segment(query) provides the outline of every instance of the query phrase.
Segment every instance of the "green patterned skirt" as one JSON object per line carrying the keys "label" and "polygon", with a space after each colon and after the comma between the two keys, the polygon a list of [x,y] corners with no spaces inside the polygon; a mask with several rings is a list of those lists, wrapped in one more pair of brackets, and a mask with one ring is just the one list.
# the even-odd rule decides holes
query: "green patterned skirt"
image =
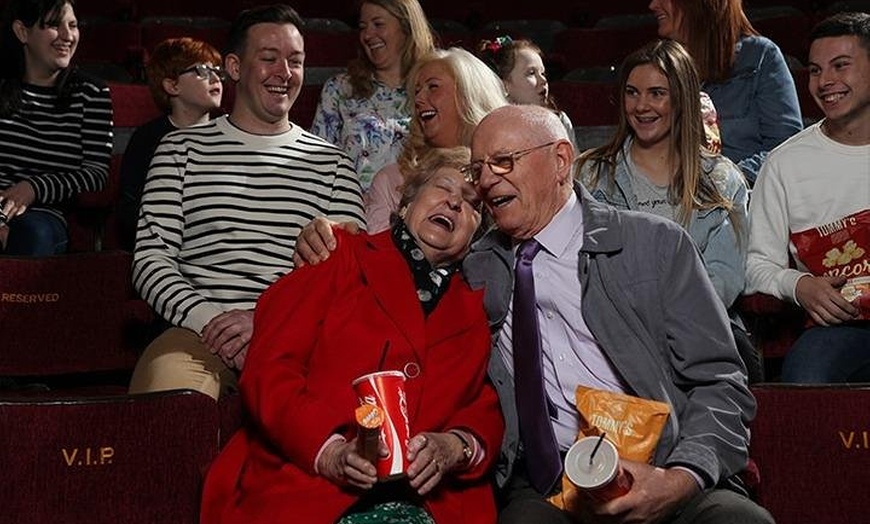
{"label": "green patterned skirt", "polygon": [[431,517],[423,508],[407,502],[384,502],[370,507],[363,510],[346,515],[339,520],[336,524],[436,524]]}

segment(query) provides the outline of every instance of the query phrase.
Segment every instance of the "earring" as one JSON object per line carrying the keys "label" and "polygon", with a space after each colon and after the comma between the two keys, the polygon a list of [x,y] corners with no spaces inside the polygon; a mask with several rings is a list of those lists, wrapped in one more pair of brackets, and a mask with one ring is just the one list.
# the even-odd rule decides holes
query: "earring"
{"label": "earring", "polygon": [[399,211],[398,214],[399,218],[403,219],[406,217],[407,211],[407,206],[403,206]]}

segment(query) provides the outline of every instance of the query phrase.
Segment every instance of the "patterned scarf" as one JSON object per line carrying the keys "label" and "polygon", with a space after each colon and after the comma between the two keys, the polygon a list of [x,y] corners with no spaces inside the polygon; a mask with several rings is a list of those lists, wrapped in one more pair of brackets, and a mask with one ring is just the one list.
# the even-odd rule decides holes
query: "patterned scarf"
{"label": "patterned scarf", "polygon": [[392,229],[392,237],[395,244],[406,260],[413,275],[418,297],[425,315],[428,316],[434,309],[448,287],[452,276],[459,268],[461,263],[457,262],[438,268],[433,268],[426,258],[405,224],[402,220],[397,220]]}

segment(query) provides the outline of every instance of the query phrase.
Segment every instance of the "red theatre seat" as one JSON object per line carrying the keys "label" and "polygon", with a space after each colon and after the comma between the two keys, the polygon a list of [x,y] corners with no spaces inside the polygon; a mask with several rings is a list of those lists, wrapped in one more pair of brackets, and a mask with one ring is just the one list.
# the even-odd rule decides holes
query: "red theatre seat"
{"label": "red theatre seat", "polygon": [[803,309],[796,305],[780,300],[775,297],[761,293],[739,296],[736,305],[744,321],[756,347],[764,359],[776,359],[784,357],[806,326],[808,317]]}
{"label": "red theatre seat", "polygon": [[309,31],[304,34],[305,46],[305,66],[312,67],[346,66],[349,61],[357,56],[359,46],[357,33],[352,31],[337,32],[333,31]]}
{"label": "red theatre seat", "polygon": [[218,411],[213,399],[193,391],[174,391],[154,394],[71,400],[0,400],[0,461],[5,479],[0,483],[3,522],[84,524],[103,523],[148,524],[192,524],[198,521],[200,493],[205,471],[218,452]]}
{"label": "red theatre seat", "polygon": [[70,251],[77,252],[117,248],[119,244],[116,234],[113,211],[120,194],[120,172],[121,156],[135,128],[163,114],[154,102],[146,84],[110,83],[109,87],[113,113],[114,153],[110,165],[108,182],[102,191],[81,193],[76,200],[76,205],[66,214],[70,232]]}
{"label": "red theatre seat", "polygon": [[109,85],[113,114],[113,123],[116,128],[135,128],[163,114],[157,106],[150,94],[147,85],[141,84],[111,83]]}
{"label": "red theatre seat", "polygon": [[314,84],[303,85],[300,93],[290,110],[289,117],[292,122],[299,125],[305,129],[310,129],[313,122],[321,91],[323,86]]}
{"label": "red theatre seat", "polygon": [[131,255],[120,250],[97,253],[81,253],[42,258],[0,257],[0,333],[3,337],[0,376],[42,376],[107,371],[132,370],[137,358],[136,329],[150,319],[150,311],[144,301],[134,298],[130,277]]}
{"label": "red theatre seat", "polygon": [[864,523],[870,513],[870,497],[866,496],[867,475],[870,470],[870,384],[863,386],[796,386],[768,384],[752,387],[758,403],[757,417],[752,424],[751,454],[759,468],[762,478],[757,490],[758,501],[771,512],[778,524],[829,523]]}
{"label": "red theatre seat", "polygon": [[575,127],[616,125],[618,118],[616,88],[614,83],[554,81],[550,85],[550,92],[560,109],[566,112]]}
{"label": "red theatre seat", "polygon": [[221,18],[210,16],[164,16],[144,18],[141,23],[142,31],[142,45],[149,57],[159,42],[169,38],[189,37],[209,43],[220,51],[224,49],[230,26],[230,22]]}
{"label": "red theatre seat", "polygon": [[571,27],[554,35],[553,52],[564,56],[567,70],[600,66],[618,66],[627,55],[657,37],[657,29],[655,25],[624,28],[596,28],[592,29]]}

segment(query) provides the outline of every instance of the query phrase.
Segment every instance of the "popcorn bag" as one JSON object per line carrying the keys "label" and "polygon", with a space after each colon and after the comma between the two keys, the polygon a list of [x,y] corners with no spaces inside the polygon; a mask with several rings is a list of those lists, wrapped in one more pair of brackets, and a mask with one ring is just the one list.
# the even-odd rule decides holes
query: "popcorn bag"
{"label": "popcorn bag", "polygon": [[[619,457],[639,462],[651,462],[662,431],[670,412],[669,405],[665,403],[636,397],[629,395],[578,386],[575,391],[577,409],[580,415],[580,429],[578,440],[588,436],[597,437],[603,434],[612,442],[618,453]],[[563,474],[562,483],[562,492],[548,499],[553,504],[562,509],[569,509],[580,502],[578,488]]]}
{"label": "popcorn bag", "polygon": [[860,319],[870,319],[870,210],[864,210],[831,223],[807,230],[790,234],[790,238],[797,250],[797,257],[814,276],[845,276],[848,282],[839,289],[844,298],[860,309]]}

